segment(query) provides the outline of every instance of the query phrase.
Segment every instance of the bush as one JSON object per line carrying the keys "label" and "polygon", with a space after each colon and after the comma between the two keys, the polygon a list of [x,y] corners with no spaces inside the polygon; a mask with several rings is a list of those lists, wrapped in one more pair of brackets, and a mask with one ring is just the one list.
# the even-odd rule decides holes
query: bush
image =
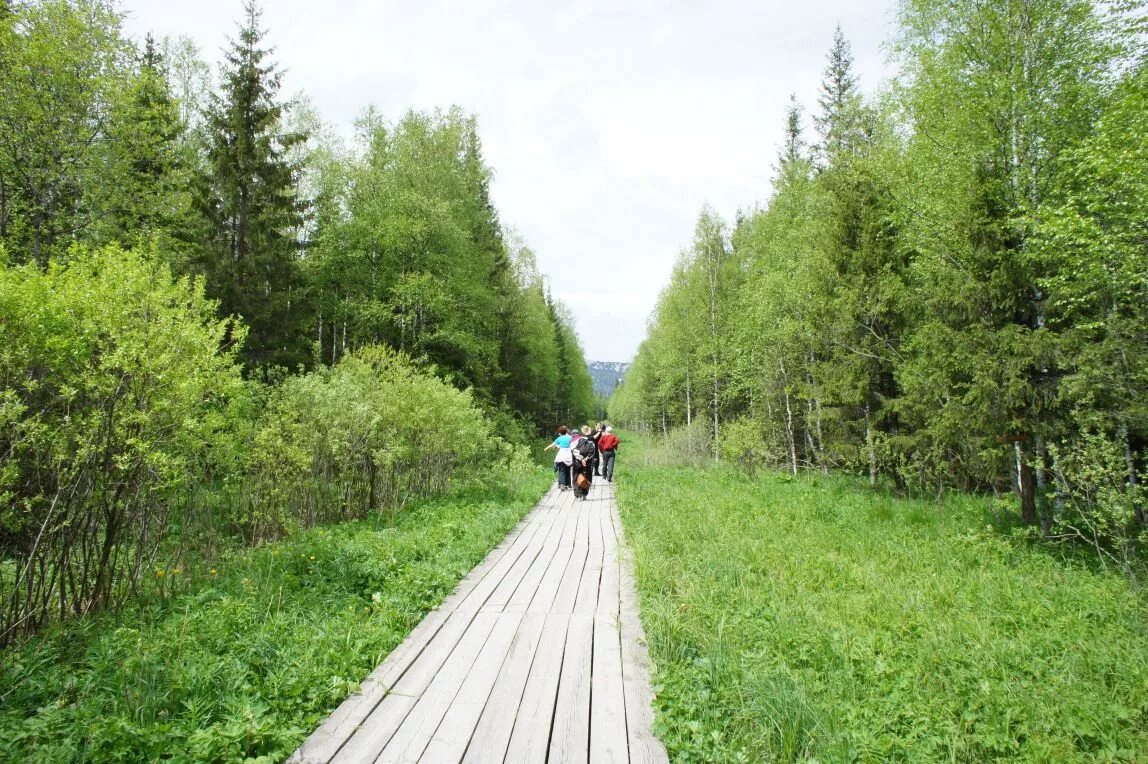
{"label": "bush", "polygon": [[240,342],[243,330],[215,318],[215,306],[204,297],[201,283],[174,278],[157,256],[110,247],[95,252],[74,251],[69,261],[42,271],[34,266],[0,267],[0,454],[0,561],[0,645],[35,628],[52,615],[82,614],[114,603],[134,592],[170,522],[169,503],[199,471],[198,466],[226,421],[224,408],[243,388],[233,349],[220,350],[227,332]]}
{"label": "bush", "polygon": [[1132,482],[1125,449],[1119,441],[1100,431],[1088,430],[1062,446],[1050,446],[1050,454],[1053,458],[1056,492],[1052,499],[1059,510],[1055,516],[1052,531],[1056,538],[1082,543],[1092,550],[1103,564],[1113,564],[1127,575],[1135,577],[1142,569],[1137,552],[1148,540],[1143,512],[1148,503],[1148,488]]}
{"label": "bush", "polygon": [[712,432],[709,421],[697,419],[691,425],[673,429],[667,435],[653,438],[649,446],[641,449],[641,463],[646,466],[701,466],[713,462],[713,447]]}
{"label": "bush", "polygon": [[457,478],[506,464],[513,449],[496,436],[470,395],[420,371],[402,354],[375,345],[346,356],[337,366],[288,379],[273,391],[252,439],[248,478],[235,502],[237,524],[252,542],[274,537],[293,527],[363,517],[371,509],[397,510],[412,499],[441,494]]}

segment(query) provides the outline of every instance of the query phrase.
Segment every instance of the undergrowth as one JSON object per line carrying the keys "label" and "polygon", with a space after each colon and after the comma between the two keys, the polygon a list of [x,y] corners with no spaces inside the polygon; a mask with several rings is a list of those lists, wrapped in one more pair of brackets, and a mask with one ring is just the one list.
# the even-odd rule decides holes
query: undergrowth
{"label": "undergrowth", "polygon": [[849,478],[763,476],[753,479],[723,467],[685,469],[647,466],[637,457],[619,482],[619,505],[635,558],[644,621],[656,670],[657,730],[677,761],[955,761],[1143,761],[1148,759],[1148,608],[1123,577],[1053,554],[986,526],[987,509],[982,499],[951,497],[944,505],[877,494]]}
{"label": "undergrowth", "polygon": [[213,568],[197,571],[157,568],[153,576],[186,581],[172,586],[170,595],[150,598],[119,614],[74,621],[0,653],[0,760],[32,762],[128,761],[281,762],[515,524],[536,501],[550,477],[537,469],[529,477],[420,503],[399,514],[304,531],[283,542],[235,553]]}

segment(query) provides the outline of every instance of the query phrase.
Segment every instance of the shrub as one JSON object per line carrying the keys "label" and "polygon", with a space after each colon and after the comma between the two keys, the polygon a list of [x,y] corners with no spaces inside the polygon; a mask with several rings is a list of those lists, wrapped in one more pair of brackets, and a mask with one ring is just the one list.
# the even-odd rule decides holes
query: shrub
{"label": "shrub", "polygon": [[1148,540],[1143,513],[1148,503],[1148,488],[1133,481],[1127,454],[1121,442],[1098,430],[1086,430],[1071,441],[1060,446],[1050,445],[1050,454],[1053,458],[1056,492],[1053,499],[1058,509],[1052,531],[1056,538],[1083,543],[1093,550],[1103,564],[1113,564],[1127,575],[1135,577],[1142,567],[1137,561],[1137,552]]}
{"label": "shrub", "polygon": [[0,644],[33,630],[49,616],[85,613],[113,603],[134,591],[167,527],[169,501],[183,488],[226,420],[221,410],[243,387],[232,349],[220,350],[227,331],[240,342],[243,330],[215,318],[215,306],[204,297],[201,283],[173,278],[165,265],[154,255],[110,247],[96,251],[74,251],[69,261],[42,271],[34,266],[0,267],[0,487],[0,627]]}
{"label": "shrub", "polygon": [[275,537],[291,527],[362,517],[371,509],[398,509],[411,499],[433,496],[446,490],[454,478],[507,462],[512,448],[491,433],[490,426],[468,392],[461,391],[417,369],[404,355],[381,346],[362,348],[333,367],[285,380],[271,395],[252,442],[248,476],[243,495],[235,502],[237,523],[252,541]]}

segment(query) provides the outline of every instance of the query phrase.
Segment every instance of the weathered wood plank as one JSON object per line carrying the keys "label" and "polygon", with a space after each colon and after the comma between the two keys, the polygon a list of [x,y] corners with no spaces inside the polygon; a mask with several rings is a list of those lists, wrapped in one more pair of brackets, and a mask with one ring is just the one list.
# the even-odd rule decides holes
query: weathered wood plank
{"label": "weathered wood plank", "polygon": [[653,695],[650,683],[651,677],[650,665],[643,632],[638,614],[638,600],[632,568],[632,561],[627,550],[620,558],[620,586],[621,608],[620,612],[621,646],[627,731],[630,759],[634,764],[662,764],[669,761],[664,745],[653,735]]}
{"label": "weathered wood plank", "polygon": [[[511,645],[505,661],[483,710],[462,761],[478,764],[503,761],[536,655],[546,622],[546,615],[539,613],[528,613],[523,616],[522,621]],[[450,720],[444,720],[445,726]]]}
{"label": "weathered wood plank", "polygon": [[604,528],[604,546],[603,565],[596,613],[614,617],[616,625],[620,607],[620,584],[619,551],[614,520],[614,512],[611,506],[606,513]]}
{"label": "weathered wood plank", "polygon": [[573,612],[581,614],[594,614],[597,605],[604,559],[603,530],[603,502],[596,501],[591,503],[588,515],[588,549],[586,562],[577,594]]}
{"label": "weathered wood plank", "polygon": [[551,611],[565,572],[574,549],[574,537],[578,522],[578,516],[573,512],[568,512],[563,528],[560,542],[541,581],[538,586],[532,599],[525,607],[526,611],[533,613],[547,613]]}
{"label": "weathered wood plank", "polygon": [[560,516],[552,527],[540,553],[534,563],[524,576],[505,606],[504,610],[522,612],[526,610],[553,565],[566,534],[566,530],[572,517],[570,513],[566,512]]}
{"label": "weathered wood plank", "polygon": [[[360,685],[359,690],[348,697],[320,726],[287,761],[291,764],[327,764],[383,699],[386,694],[402,676],[444,624],[452,612],[516,545],[524,532],[537,530],[531,519],[533,512],[525,518],[488,554],[484,560],[462,579],[453,592],[412,631]],[[540,507],[563,497],[553,488],[540,502]]]}
{"label": "weathered wood plank", "polygon": [[503,669],[510,649],[523,619],[522,614],[504,613],[498,615],[498,621],[470,670],[457,694],[449,704],[420,759],[429,762],[459,762],[467,749],[473,734],[494,687]]}
{"label": "weathered wood plank", "polygon": [[450,655],[461,638],[469,629],[477,613],[470,610],[457,610],[449,614],[446,621],[435,636],[427,645],[420,656],[395,684],[391,691],[399,694],[415,696],[420,695],[429,685]]}
{"label": "weathered wood plank", "polygon": [[546,614],[542,635],[519,706],[504,761],[509,762],[545,762],[550,743],[550,735],[568,631],[571,617],[566,614]]}
{"label": "weathered wood plank", "polygon": [[391,694],[385,697],[338,751],[331,760],[332,764],[358,764],[365,761],[372,761],[375,756],[395,733],[417,701],[417,697],[396,695]]}
{"label": "weathered wood plank", "polygon": [[523,553],[509,570],[484,604],[483,608],[489,611],[500,612],[530,572],[537,567],[544,569],[548,561],[547,552],[552,549],[551,542],[556,529],[560,531],[564,518],[560,512],[552,510],[546,513],[546,522],[540,526],[539,531]]}
{"label": "weathered wood plank", "polygon": [[586,502],[578,501],[573,504],[572,511],[577,513],[577,523],[574,530],[574,542],[570,558],[555,596],[551,612],[569,614],[573,612],[584,569],[587,561],[589,517]]}
{"label": "weathered wood plank", "polygon": [[391,764],[395,762],[414,762],[419,760],[451,703],[458,693],[465,679],[498,622],[499,614],[481,612],[476,614],[472,623],[426,689],[375,760],[379,764]]}
{"label": "weathered wood plank", "polygon": [[590,731],[589,726],[594,622],[591,614],[573,614],[570,620],[554,712],[551,734],[548,761],[559,764],[588,761]]}
{"label": "weathered wood plank", "polygon": [[593,661],[590,708],[589,762],[629,762],[628,748],[619,625],[615,615],[594,615]]}

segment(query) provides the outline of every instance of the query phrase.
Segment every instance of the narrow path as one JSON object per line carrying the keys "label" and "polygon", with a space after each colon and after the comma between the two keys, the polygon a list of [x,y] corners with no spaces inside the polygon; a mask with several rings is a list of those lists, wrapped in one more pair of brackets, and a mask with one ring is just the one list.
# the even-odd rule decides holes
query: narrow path
{"label": "narrow path", "polygon": [[666,750],[651,732],[652,715],[648,660],[612,485],[598,481],[585,502],[552,488],[526,517],[388,657],[289,759],[289,763],[370,762],[667,762]]}

